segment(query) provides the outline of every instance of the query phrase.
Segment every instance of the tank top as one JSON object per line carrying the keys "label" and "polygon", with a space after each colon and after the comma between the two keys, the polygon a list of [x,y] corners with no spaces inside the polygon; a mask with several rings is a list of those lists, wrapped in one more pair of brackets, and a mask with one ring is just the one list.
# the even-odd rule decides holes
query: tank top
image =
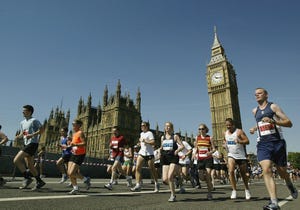
{"label": "tank top", "polygon": [[203,138],[200,134],[198,137],[197,135],[197,142],[198,156],[198,160],[202,160],[212,158],[212,155],[207,153],[210,152],[211,148],[211,137],[208,135],[207,135],[204,137]]}
{"label": "tank top", "polygon": [[124,151],[124,161],[128,161],[133,159],[128,157],[127,157],[130,153],[130,152],[128,148],[125,148]]}
{"label": "tank top", "polygon": [[241,144],[235,142],[236,139],[239,139],[237,135],[237,131],[240,129],[235,129],[235,130],[231,135],[228,130],[225,133],[225,138],[228,151],[226,152],[228,152],[227,156],[236,159],[246,159],[246,156],[245,145]]}
{"label": "tank top", "polygon": [[[86,154],[86,146],[73,146],[72,149],[72,153],[75,155],[81,155]],[[82,138],[81,140],[80,136],[82,132],[83,131],[77,131],[77,132],[73,134],[72,143],[75,144],[82,143]]]}
{"label": "tank top", "polygon": [[68,138],[69,137],[63,137],[62,135],[61,140],[61,145],[66,146],[66,148],[63,148],[62,151],[62,155],[71,155],[71,152],[72,148],[71,147],[67,147],[68,145],[67,146]]}
{"label": "tank top", "polygon": [[284,139],[282,133],[281,127],[270,123],[262,122],[262,118],[267,117],[274,119],[274,116],[275,114],[271,108],[271,106],[272,102],[268,102],[268,103],[264,109],[259,109],[261,108],[257,107],[255,115],[255,117],[257,124],[259,139],[261,141],[276,141]]}
{"label": "tank top", "polygon": [[177,144],[174,139],[174,135],[172,134],[170,138],[171,139],[166,139],[165,135],[163,136],[162,147],[162,154],[165,154],[174,155],[174,151],[177,150],[178,147]]}

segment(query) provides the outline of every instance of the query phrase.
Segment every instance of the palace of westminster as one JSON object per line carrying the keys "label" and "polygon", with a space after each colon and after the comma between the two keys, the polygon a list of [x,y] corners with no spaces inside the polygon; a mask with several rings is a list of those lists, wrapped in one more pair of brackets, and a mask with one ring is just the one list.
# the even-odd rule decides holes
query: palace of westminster
{"label": "palace of westminster", "polygon": [[[121,83],[118,81],[115,94],[109,96],[107,87],[105,88],[102,101],[102,105],[96,107],[92,106],[92,96],[89,94],[86,104],[82,98],[79,99],[76,118],[83,121],[82,131],[85,133],[87,140],[87,157],[107,158],[109,154],[109,143],[112,133],[112,127],[117,126],[120,128],[120,132],[126,139],[131,147],[136,143],[140,133],[140,124],[142,120],[141,115],[141,94],[138,88],[135,101],[131,99],[129,94],[121,95]],[[225,119],[229,117],[233,118],[236,122],[237,127],[242,127],[240,115],[240,111],[238,97],[238,90],[235,70],[226,57],[224,49],[220,43],[215,28],[214,33],[214,39],[211,51],[211,57],[210,61],[207,65],[206,77],[210,107],[212,126],[212,134],[216,144],[221,148],[223,137]],[[61,153],[61,149],[58,147],[60,139],[60,129],[64,127],[68,127],[70,122],[70,111],[66,112],[57,108],[51,111],[49,118],[43,122],[45,130],[40,139],[40,145],[45,146],[47,152],[56,153]],[[160,137],[164,131],[160,131],[157,124],[155,129],[151,129],[159,146]],[[191,135],[189,138],[186,133],[183,138],[190,143],[195,138]],[[21,142],[14,142],[14,146],[20,146]]]}

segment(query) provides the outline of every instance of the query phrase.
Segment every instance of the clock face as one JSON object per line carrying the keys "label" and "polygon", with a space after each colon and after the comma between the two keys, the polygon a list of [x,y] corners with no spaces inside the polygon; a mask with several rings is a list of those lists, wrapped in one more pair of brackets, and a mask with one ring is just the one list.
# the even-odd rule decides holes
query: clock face
{"label": "clock face", "polygon": [[212,84],[217,84],[223,81],[223,75],[221,71],[220,71],[213,73],[211,77]]}

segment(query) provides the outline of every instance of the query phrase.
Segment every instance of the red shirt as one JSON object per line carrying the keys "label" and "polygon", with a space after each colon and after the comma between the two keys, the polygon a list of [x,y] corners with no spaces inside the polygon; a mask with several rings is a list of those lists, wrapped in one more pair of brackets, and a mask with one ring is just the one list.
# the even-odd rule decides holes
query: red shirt
{"label": "red shirt", "polygon": [[124,155],[123,151],[120,151],[119,148],[124,148],[124,147],[126,143],[126,141],[123,136],[114,136],[112,137],[111,138],[110,143],[112,151],[112,157],[114,158],[118,156],[124,156]]}

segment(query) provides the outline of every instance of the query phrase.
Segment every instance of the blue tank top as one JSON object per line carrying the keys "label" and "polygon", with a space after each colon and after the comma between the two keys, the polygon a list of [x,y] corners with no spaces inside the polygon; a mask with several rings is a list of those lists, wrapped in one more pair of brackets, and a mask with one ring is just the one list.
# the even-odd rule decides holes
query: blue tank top
{"label": "blue tank top", "polygon": [[274,119],[274,116],[275,114],[271,108],[271,106],[272,102],[268,102],[268,103],[264,109],[260,109],[258,106],[256,112],[255,117],[257,124],[258,132],[260,141],[276,141],[284,139],[282,138],[278,129],[280,129],[281,128],[273,124],[260,121],[265,117],[268,117],[272,119]]}
{"label": "blue tank top", "polygon": [[[71,154],[72,147],[68,147],[68,148],[62,150],[62,155],[71,155],[72,153]],[[61,140],[61,145],[63,145],[67,146],[68,137],[62,137]]]}

